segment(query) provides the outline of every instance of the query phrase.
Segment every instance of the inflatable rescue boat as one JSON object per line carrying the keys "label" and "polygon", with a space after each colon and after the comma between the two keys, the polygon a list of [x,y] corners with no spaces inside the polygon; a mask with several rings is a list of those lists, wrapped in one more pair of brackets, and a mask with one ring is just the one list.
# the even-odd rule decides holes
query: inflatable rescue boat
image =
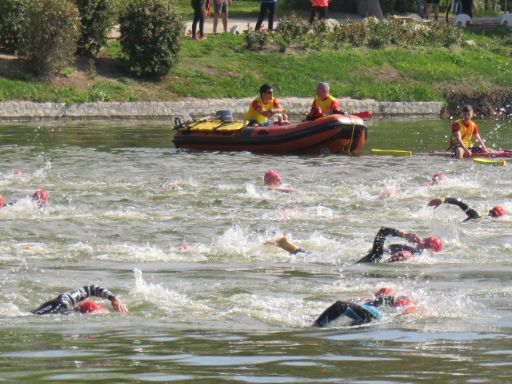
{"label": "inflatable rescue boat", "polygon": [[175,133],[173,141],[176,148],[204,151],[247,151],[256,153],[292,154],[301,153],[314,154],[345,153],[349,154],[362,148],[367,140],[367,129],[363,121],[359,116],[336,114],[310,121],[306,121],[296,124],[291,124],[287,122],[273,123],[268,126],[247,126],[241,121],[225,121],[215,118],[183,123],[177,118],[175,122]]}

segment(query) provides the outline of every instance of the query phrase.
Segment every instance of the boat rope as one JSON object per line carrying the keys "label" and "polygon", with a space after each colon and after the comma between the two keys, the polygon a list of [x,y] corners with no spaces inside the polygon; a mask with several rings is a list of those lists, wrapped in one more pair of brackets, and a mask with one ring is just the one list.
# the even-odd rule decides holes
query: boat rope
{"label": "boat rope", "polygon": [[347,153],[350,155],[351,153],[351,149],[353,142],[355,131],[355,126],[356,124],[355,119],[354,121],[350,115],[349,118],[351,120],[352,124],[352,130],[350,142],[349,144]]}

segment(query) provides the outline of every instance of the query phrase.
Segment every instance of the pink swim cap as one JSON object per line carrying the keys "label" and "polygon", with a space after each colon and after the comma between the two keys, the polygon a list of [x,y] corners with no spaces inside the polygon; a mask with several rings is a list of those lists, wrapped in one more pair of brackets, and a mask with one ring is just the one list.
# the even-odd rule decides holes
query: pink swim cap
{"label": "pink swim cap", "polygon": [[103,313],[109,311],[99,303],[95,301],[90,300],[86,300],[88,301],[85,301],[79,305],[78,306],[78,312],[83,313]]}
{"label": "pink swim cap", "polygon": [[414,257],[412,253],[406,250],[402,250],[395,253],[386,261],[389,262],[399,262],[408,260]]}
{"label": "pink swim cap", "polygon": [[507,213],[504,208],[500,205],[495,205],[489,212],[489,216],[490,216],[494,218],[500,217],[506,215]]}
{"label": "pink swim cap", "polygon": [[4,200],[2,196],[0,196],[0,208],[2,208],[5,204],[4,205]]}
{"label": "pink swim cap", "polygon": [[442,241],[438,238],[434,236],[431,236],[424,239],[423,240],[421,244],[422,247],[425,248],[432,250],[433,252],[437,252],[443,249],[443,245]]}
{"label": "pink swim cap", "polygon": [[377,297],[388,296],[394,296],[397,294],[395,290],[391,288],[387,287],[382,287],[384,288],[381,288],[377,291],[376,291],[374,295]]}
{"label": "pink swim cap", "polygon": [[279,185],[281,182],[281,178],[280,173],[274,170],[267,170],[264,176],[264,181],[267,186],[272,185]]}
{"label": "pink swim cap", "polygon": [[48,203],[48,193],[43,189],[39,189],[32,195],[32,199],[40,206],[45,205]]}
{"label": "pink swim cap", "polygon": [[438,184],[443,180],[445,179],[445,175],[441,172],[438,172],[434,174],[432,178],[432,185],[434,185]]}

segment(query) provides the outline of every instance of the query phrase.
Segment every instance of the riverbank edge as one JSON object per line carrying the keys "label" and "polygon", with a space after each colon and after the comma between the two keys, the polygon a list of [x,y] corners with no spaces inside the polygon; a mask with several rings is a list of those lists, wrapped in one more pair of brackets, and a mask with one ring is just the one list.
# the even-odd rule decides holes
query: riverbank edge
{"label": "riverbank edge", "polygon": [[[235,118],[242,118],[253,98],[229,99],[231,98],[205,99],[186,98],[175,101],[121,102],[99,102],[75,104],[68,105],[64,103],[20,101],[10,101],[0,102],[0,122],[15,122],[49,120],[153,120],[171,119],[175,117],[186,119],[207,116],[219,110],[231,110]],[[369,111],[374,113],[374,117],[384,118],[419,117],[440,118],[445,105],[443,102],[382,102],[370,99],[364,100],[340,99],[341,108],[350,113]],[[285,97],[279,99],[291,116],[303,116],[310,111],[312,98]]]}

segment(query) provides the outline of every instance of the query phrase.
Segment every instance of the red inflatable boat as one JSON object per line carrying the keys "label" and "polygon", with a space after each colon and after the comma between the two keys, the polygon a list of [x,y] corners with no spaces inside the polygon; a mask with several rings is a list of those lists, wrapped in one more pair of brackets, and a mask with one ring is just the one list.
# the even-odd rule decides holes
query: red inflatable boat
{"label": "red inflatable boat", "polygon": [[255,153],[291,154],[300,153],[317,154],[340,153],[351,153],[360,149],[364,146],[367,138],[367,129],[363,121],[359,116],[338,114],[324,117],[311,121],[307,121],[296,124],[282,123],[275,123],[268,126],[243,126],[241,122],[230,122],[224,123],[220,120],[198,121],[187,124],[182,124],[178,121],[175,127],[176,131],[173,141],[177,148],[205,151],[247,151]]}

